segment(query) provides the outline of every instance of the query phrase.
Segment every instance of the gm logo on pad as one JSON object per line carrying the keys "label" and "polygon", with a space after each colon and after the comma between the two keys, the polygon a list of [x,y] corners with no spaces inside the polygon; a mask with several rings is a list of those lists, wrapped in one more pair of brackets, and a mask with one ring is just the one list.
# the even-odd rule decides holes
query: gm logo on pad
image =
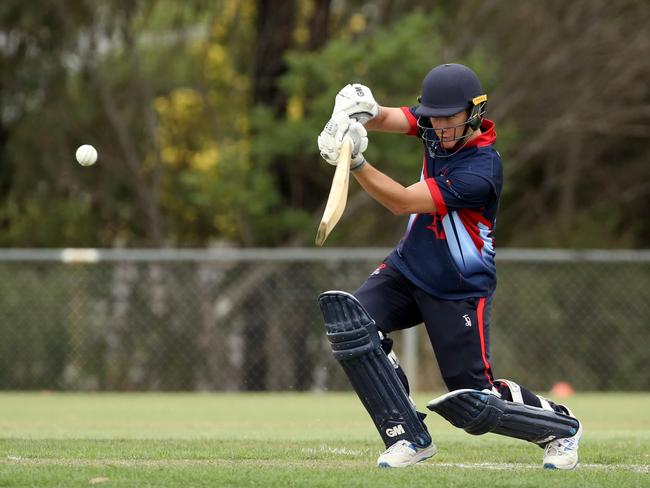
{"label": "gm logo on pad", "polygon": [[398,435],[405,434],[405,431],[402,425],[398,425],[392,428],[387,428],[385,432],[388,436],[392,438]]}

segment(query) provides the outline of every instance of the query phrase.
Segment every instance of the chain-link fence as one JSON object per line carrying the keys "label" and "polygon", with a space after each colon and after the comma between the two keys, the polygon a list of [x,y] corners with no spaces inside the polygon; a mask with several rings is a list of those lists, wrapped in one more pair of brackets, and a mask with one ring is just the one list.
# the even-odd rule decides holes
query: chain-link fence
{"label": "chain-link fence", "polygon": [[[389,251],[381,249],[336,249],[230,250],[0,250],[0,389],[219,390],[319,390],[348,388],[348,383],[329,351],[316,298],[321,291],[332,289],[354,291]],[[500,250],[498,254],[499,279],[491,331],[492,363],[496,376],[512,378],[534,389],[547,389],[553,382],[565,380],[582,390],[650,390],[650,252]],[[434,357],[422,326],[395,335],[397,350],[412,382],[421,390],[443,389]]]}

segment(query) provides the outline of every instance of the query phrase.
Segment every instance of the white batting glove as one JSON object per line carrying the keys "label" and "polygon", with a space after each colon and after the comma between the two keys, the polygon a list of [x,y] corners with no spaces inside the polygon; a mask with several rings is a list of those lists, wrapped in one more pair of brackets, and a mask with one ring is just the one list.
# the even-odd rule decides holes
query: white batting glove
{"label": "white batting glove", "polygon": [[356,83],[347,85],[339,91],[335,98],[335,105],[332,113],[333,115],[339,112],[343,111],[350,117],[355,119],[364,124],[369,120],[378,115],[379,107],[372,94],[371,90],[367,87],[361,84]]}
{"label": "white batting glove", "polygon": [[364,126],[360,122],[352,121],[349,126],[347,134],[352,141],[351,162],[350,170],[353,172],[357,171],[365,165],[366,161],[363,152],[368,148],[368,141],[367,132]]}
{"label": "white batting glove", "polygon": [[336,166],[338,157],[339,157],[343,140],[348,131],[351,121],[346,112],[338,112],[328,121],[323,130],[318,137],[318,145],[320,153],[324,160],[330,164]]}

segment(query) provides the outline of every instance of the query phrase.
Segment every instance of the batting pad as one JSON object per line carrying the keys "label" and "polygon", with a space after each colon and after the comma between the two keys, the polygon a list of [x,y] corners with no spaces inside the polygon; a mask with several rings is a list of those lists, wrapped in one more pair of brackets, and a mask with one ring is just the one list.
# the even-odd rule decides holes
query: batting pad
{"label": "batting pad", "polygon": [[521,439],[543,445],[555,439],[574,436],[579,428],[578,420],[568,415],[541,408],[504,400],[495,394],[484,390],[460,389],[429,401],[427,408],[439,414],[455,426],[463,429],[470,434],[478,435],[490,432],[510,437]]}
{"label": "batting pad", "polygon": [[422,447],[431,444],[431,437],[420,419],[392,365],[381,347],[378,331],[373,320],[354,296],[341,291],[329,291],[319,295],[319,304],[324,317],[326,332],[334,356],[342,366],[352,385],[372,419],[387,448],[399,440],[405,439]]}

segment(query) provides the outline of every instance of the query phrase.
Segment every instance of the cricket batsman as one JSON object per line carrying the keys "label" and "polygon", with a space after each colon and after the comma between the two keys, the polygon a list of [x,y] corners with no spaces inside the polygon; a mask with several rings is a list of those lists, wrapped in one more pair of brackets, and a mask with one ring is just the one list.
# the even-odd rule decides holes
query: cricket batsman
{"label": "cricket batsman", "polygon": [[[552,402],[507,379],[495,379],[490,364],[489,333],[492,302],[496,284],[495,250],[493,236],[503,180],[501,158],[494,146],[496,139],[495,124],[486,117],[487,98],[475,73],[461,64],[443,64],[432,69],[423,80],[419,104],[412,107],[379,107],[368,87],[349,83],[337,93],[332,117],[318,138],[319,151],[326,161],[335,165],[345,138],[353,141],[351,172],[367,193],[395,214],[410,215],[404,236],[390,254],[353,295],[336,290],[320,294],[319,301],[332,350],[370,416],[387,448],[376,461],[379,467],[407,467],[433,456],[437,449],[423,421],[426,414],[418,412],[409,395],[408,381],[392,349],[390,333],[424,323],[448,393],[431,401],[426,407],[473,435],[490,432],[529,441],[543,448],[543,468],[572,470],[577,464],[582,425],[567,407]],[[368,145],[367,129],[409,135],[422,141],[423,157],[419,181],[405,188],[368,162],[362,154]]]}

